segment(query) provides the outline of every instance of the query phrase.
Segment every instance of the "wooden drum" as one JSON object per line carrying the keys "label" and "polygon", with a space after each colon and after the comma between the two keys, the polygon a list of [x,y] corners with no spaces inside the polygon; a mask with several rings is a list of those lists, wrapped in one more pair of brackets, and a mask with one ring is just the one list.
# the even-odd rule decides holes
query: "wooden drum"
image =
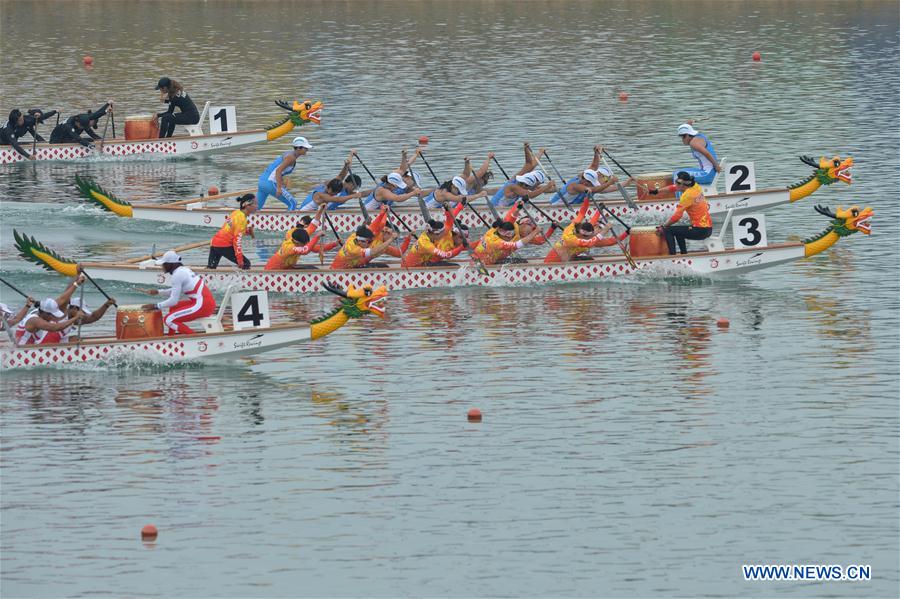
{"label": "wooden drum", "polygon": [[[637,200],[646,200],[669,199],[676,197],[674,191],[663,190],[663,188],[673,183],[672,172],[656,172],[635,176],[637,187]],[[650,190],[655,189],[660,189],[659,195],[652,195],[648,194],[648,186]]]}
{"label": "wooden drum", "polygon": [[141,305],[124,305],[118,307],[116,319],[116,339],[133,339],[163,336],[163,318],[162,313],[159,309],[147,310],[143,309]]}
{"label": "wooden drum", "polygon": [[632,257],[641,257],[665,255],[669,254],[667,244],[664,237],[657,232],[656,227],[646,226],[631,227],[629,246]]}
{"label": "wooden drum", "polygon": [[125,140],[151,139],[158,138],[159,133],[158,118],[154,115],[149,114],[141,115],[129,116],[125,118]]}

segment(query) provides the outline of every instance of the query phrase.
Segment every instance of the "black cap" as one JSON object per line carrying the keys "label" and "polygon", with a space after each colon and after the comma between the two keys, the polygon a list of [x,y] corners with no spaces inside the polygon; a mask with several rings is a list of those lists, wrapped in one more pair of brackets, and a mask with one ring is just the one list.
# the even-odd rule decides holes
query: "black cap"
{"label": "black cap", "polygon": [[160,78],[155,88],[157,90],[159,90],[164,87],[168,88],[171,84],[171,80],[167,77],[164,77]]}
{"label": "black cap", "polygon": [[240,207],[242,208],[246,205],[255,201],[255,194],[249,193],[241,196],[236,199]]}
{"label": "black cap", "polygon": [[371,230],[364,226],[361,226],[356,229],[356,233],[357,237],[370,239],[374,239],[374,234]]}

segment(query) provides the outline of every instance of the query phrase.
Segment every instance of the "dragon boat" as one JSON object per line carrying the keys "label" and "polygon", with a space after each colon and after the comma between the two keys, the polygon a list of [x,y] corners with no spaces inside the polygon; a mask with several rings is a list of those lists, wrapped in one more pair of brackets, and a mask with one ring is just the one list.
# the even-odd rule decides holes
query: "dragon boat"
{"label": "dragon boat", "polygon": [[[144,219],[192,226],[221,227],[234,208],[213,204],[240,192],[178,201],[170,204],[130,203],[101,188],[97,183],[89,179],[77,177],[76,184],[80,195],[89,202],[120,217]],[[839,157],[814,159],[803,155],[799,160],[815,169],[809,177],[784,189],[770,189],[738,194],[718,194],[706,196],[712,216],[723,216],[733,209],[735,214],[754,212],[780,205],[799,201],[823,187],[841,181],[851,185],[853,159]],[[260,231],[281,231],[293,228],[302,215],[313,212],[264,209],[249,216],[250,224]],[[604,199],[604,205],[618,215],[668,215],[674,211],[677,203],[675,199],[653,200],[638,200],[635,214],[622,199]],[[362,213],[348,208],[329,211],[330,219],[338,232],[350,232],[364,222]],[[393,208],[411,227],[420,229],[425,226],[425,218],[412,202],[409,206],[398,204]],[[551,205],[545,201],[538,201],[537,205],[551,218],[558,221],[569,220],[572,212],[563,205]],[[466,226],[482,226],[481,222],[473,211],[465,210],[457,217]],[[542,214],[536,213],[534,217],[539,223],[550,224]]]}
{"label": "dragon boat", "polygon": [[389,293],[383,286],[375,289],[370,286],[356,288],[351,286],[345,291],[333,286],[326,286],[327,290],[342,297],[335,310],[307,324],[287,324],[238,330],[226,330],[188,335],[152,337],[128,340],[102,337],[86,338],[78,342],[18,347],[12,346],[0,347],[0,364],[5,369],[32,368],[92,362],[114,363],[122,359],[152,360],[165,363],[230,358],[261,353],[296,344],[318,339],[339,329],[350,320],[371,314],[384,318],[384,309],[381,305]]}
{"label": "dragon boat", "polygon": [[[816,211],[834,220],[825,231],[800,243],[788,243],[740,249],[725,249],[722,240],[727,227],[723,225],[720,235],[707,240],[707,250],[680,255],[633,256],[631,260],[623,254],[605,254],[588,259],[550,265],[538,260],[478,267],[462,262],[451,262],[438,266],[403,268],[397,263],[382,263],[383,267],[340,270],[308,265],[290,270],[239,269],[234,268],[210,270],[199,266],[191,268],[215,289],[235,284],[248,288],[287,293],[317,292],[324,283],[359,286],[363,281],[374,281],[395,290],[467,286],[525,285],[596,280],[640,271],[672,276],[711,276],[738,275],[813,256],[827,250],[841,238],[859,231],[869,235],[872,209],[853,207],[834,212],[816,205]],[[93,277],[144,285],[165,284],[169,278],[151,259],[140,263],[108,262],[81,262]],[[47,269],[71,277],[77,274],[77,262],[61,256],[34,239],[14,231],[16,247],[22,257]]]}
{"label": "dragon boat", "polygon": [[[76,143],[57,144],[35,143],[33,153],[36,159],[41,161],[91,159],[96,157],[113,158],[135,157],[140,158],[177,158],[206,155],[274,140],[291,132],[295,127],[311,122],[319,124],[323,106],[321,102],[295,101],[291,104],[284,101],[276,101],[277,105],[290,113],[286,117],[265,129],[239,131],[231,133],[184,135],[167,138],[139,139],[107,139],[95,142],[92,148]],[[0,164],[10,164],[27,160],[10,146],[0,146]]]}

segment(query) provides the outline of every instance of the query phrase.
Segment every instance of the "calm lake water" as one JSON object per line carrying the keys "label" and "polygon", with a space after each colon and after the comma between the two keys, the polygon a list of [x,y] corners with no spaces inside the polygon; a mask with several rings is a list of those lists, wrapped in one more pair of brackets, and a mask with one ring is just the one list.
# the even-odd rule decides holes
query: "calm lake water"
{"label": "calm lake water", "polygon": [[[872,236],[854,235],[823,256],[736,280],[672,280],[644,276],[596,284],[393,293],[385,320],[359,320],[320,342],[221,365],[95,367],[4,373],[0,387],[2,426],[0,593],[4,597],[567,596],[823,596],[896,597],[900,592],[900,418],[900,294],[896,187],[900,123],[900,16],[896,2],[221,2],[0,2],[0,107],[59,109],[66,115],[116,99],[119,117],[160,110],[153,87],[163,74],[181,80],[195,100],[236,105],[240,128],[264,127],[282,116],[274,99],[323,99],[324,122],[299,130],[317,146],[292,176],[296,189],[333,175],[351,147],[379,174],[397,166],[400,150],[429,135],[429,159],[442,178],[451,176],[464,157],[494,150],[507,170],[520,168],[522,141],[548,147],[564,174],[586,166],[594,143],[603,143],[633,173],[692,164],[674,129],[689,117],[714,140],[720,156],[755,162],[759,187],[783,186],[808,176],[798,154],[854,156],[854,185],[835,184],[796,204],[767,212],[769,242],[807,237],[828,225],[812,206],[867,205],[875,210]],[[117,219],[78,204],[73,175],[86,172],[123,198],[172,200],[192,196],[214,184],[227,191],[252,186],[262,169],[289,144],[282,141],[204,160],[29,164],[0,168],[0,258],[5,278],[37,295],[57,294],[65,282],[15,257],[12,228],[35,235],[69,256],[123,257],[208,236],[212,231]],[[745,582],[741,564],[871,564],[870,582]],[[307,320],[332,307],[332,297],[271,296],[277,318]],[[142,301],[131,285],[108,284],[122,304]],[[142,544],[139,530],[151,522],[161,531],[155,544]],[[469,407],[484,411],[482,424],[466,422]],[[732,320],[728,331],[715,328],[720,315]],[[20,302],[4,288],[2,302]]]}

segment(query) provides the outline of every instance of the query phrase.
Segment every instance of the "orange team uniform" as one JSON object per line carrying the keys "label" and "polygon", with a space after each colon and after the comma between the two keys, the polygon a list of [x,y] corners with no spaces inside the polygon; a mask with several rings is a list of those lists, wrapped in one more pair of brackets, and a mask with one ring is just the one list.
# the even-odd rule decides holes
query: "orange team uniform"
{"label": "orange team uniform", "polygon": [[708,204],[705,199],[702,188],[700,184],[695,183],[692,187],[684,191],[675,212],[667,223],[667,226],[677,223],[686,211],[693,227],[700,228],[711,228],[712,224]]}
{"label": "orange team uniform", "polygon": [[211,241],[211,247],[233,247],[235,256],[237,259],[237,265],[243,265],[244,261],[242,249],[242,239],[248,228],[248,222],[247,215],[239,209],[234,211],[226,218],[226,222],[214,236]]}
{"label": "orange team uniform", "polygon": [[316,235],[310,242],[302,246],[296,244],[293,239],[287,240],[282,243],[278,251],[272,255],[266,263],[265,270],[282,270],[292,268],[295,266],[300,256],[308,254],[316,248],[322,235]]}
{"label": "orange team uniform", "polygon": [[[515,224],[515,234],[509,242],[499,236],[495,228],[489,229],[474,248],[473,255],[486,265],[499,263],[505,260],[514,252],[524,246],[519,229],[518,223],[515,222],[518,216],[518,208],[514,206],[506,213],[503,220]],[[539,245],[546,243],[553,230],[552,224],[546,233],[537,235],[529,243],[533,245]]]}
{"label": "orange team uniform", "polygon": [[[331,251],[339,245],[337,241],[332,241],[321,245],[317,244],[311,244],[310,252],[319,252],[320,250],[324,252]],[[314,233],[320,224],[315,218],[305,229],[312,240]],[[291,241],[293,233],[298,227],[294,227],[286,231],[284,241]]]}
{"label": "orange team uniform", "polygon": [[[558,263],[566,261],[595,247],[604,247],[614,245],[617,241],[616,236],[604,237],[599,234],[587,239],[580,239],[575,232],[576,226],[584,220],[589,206],[590,199],[586,197],[575,218],[563,231],[561,239],[555,243],[544,259],[544,263]],[[596,227],[600,217],[599,210],[591,217],[590,222]],[[627,232],[623,232],[619,238],[623,240]],[[568,256],[568,260],[564,260],[564,256]]]}
{"label": "orange team uniform", "polygon": [[[347,239],[344,245],[339,251],[331,265],[331,269],[339,269],[358,268],[363,266],[371,260],[371,249],[364,249],[356,243],[357,236],[354,232]],[[386,223],[387,209],[383,207],[378,216],[374,219],[369,228],[375,234],[371,246],[383,243],[383,231]],[[401,248],[391,247],[385,252],[399,258],[408,246],[410,241],[408,236]]]}
{"label": "orange team uniform", "polygon": [[404,268],[423,266],[445,259],[453,258],[463,250],[463,245],[454,247],[453,232],[454,212],[446,211],[445,221],[443,231],[436,242],[432,242],[427,233],[422,233],[413,247],[403,258],[401,263]]}

